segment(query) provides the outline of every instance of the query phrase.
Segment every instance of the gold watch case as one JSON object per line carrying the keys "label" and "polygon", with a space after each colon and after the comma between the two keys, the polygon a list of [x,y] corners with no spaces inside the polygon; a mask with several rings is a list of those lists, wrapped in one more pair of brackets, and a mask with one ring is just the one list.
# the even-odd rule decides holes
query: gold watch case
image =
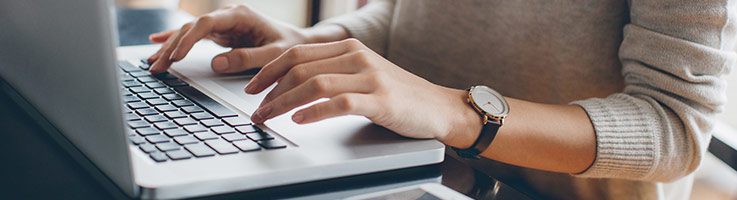
{"label": "gold watch case", "polygon": [[468,96],[467,100],[472,106],[483,118],[483,124],[487,124],[490,121],[501,125],[503,120],[509,112],[509,106],[507,102],[501,94],[494,90],[486,86],[480,85],[478,86],[474,86],[469,89]]}

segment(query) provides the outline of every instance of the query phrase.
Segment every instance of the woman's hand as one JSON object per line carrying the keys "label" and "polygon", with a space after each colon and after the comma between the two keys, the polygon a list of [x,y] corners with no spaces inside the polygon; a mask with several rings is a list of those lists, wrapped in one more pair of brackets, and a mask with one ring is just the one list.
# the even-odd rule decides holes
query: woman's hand
{"label": "woman's hand", "polygon": [[253,78],[245,89],[247,94],[255,94],[261,92],[272,84],[278,82],[277,86],[267,95],[259,108],[252,117],[253,122],[259,123],[285,113],[290,110],[321,98],[329,98],[328,101],[321,102],[299,111],[293,115],[292,120],[301,124],[318,121],[328,118],[351,114],[364,116],[376,123],[404,136],[418,138],[436,138],[442,141],[453,131],[472,132],[467,129],[476,129],[476,135],[481,129],[480,118],[465,101],[465,91],[441,87],[404,70],[372,51],[354,38],[337,42],[294,46],[268,64]]}
{"label": "woman's hand", "polygon": [[212,69],[218,73],[235,73],[262,66],[275,58],[291,46],[302,43],[308,43],[308,37],[304,30],[265,17],[246,6],[241,5],[237,6],[229,6],[200,17],[194,21],[186,24],[179,30],[172,30],[150,35],[150,40],[155,43],[164,43],[160,50],[146,60],[153,65],[150,70],[153,73],[160,73],[166,71],[172,63],[184,58],[196,42],[202,39],[209,39],[224,47],[232,47],[232,50],[214,57],[212,61]]}

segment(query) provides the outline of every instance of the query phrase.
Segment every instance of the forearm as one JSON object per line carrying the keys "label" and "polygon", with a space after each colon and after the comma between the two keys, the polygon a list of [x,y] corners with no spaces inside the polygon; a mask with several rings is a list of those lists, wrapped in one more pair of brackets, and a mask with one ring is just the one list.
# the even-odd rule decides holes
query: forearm
{"label": "forearm", "polygon": [[[587,169],[594,160],[596,153],[596,141],[594,129],[585,111],[577,105],[555,105],[541,104],[510,98],[505,98],[510,106],[510,112],[504,120],[501,128],[489,148],[480,155],[505,163],[531,168],[557,172],[572,173],[578,173]],[[439,139],[446,144],[460,148],[466,148],[471,146],[481,131],[480,115],[464,101],[468,93],[459,89],[452,92],[459,97],[459,104],[466,104],[457,108],[463,109],[456,118],[455,126],[445,138]]]}

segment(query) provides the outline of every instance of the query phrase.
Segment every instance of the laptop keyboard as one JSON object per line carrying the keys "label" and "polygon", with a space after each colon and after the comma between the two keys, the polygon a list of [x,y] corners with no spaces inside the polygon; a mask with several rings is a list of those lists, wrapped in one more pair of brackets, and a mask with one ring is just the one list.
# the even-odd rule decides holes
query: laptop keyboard
{"label": "laptop keyboard", "polygon": [[126,61],[119,62],[123,100],[126,105],[124,111],[125,119],[132,130],[129,135],[130,142],[156,162],[163,162],[205,157],[243,153],[286,148],[286,144],[254,125],[247,116],[240,116],[228,108],[217,102],[173,75],[168,73],[153,75],[147,72],[149,66],[143,61],[136,66]]}

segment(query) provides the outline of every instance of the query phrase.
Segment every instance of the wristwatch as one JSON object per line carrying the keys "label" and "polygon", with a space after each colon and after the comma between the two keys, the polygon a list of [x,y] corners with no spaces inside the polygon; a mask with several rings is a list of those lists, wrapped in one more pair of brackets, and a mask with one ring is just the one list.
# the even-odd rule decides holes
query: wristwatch
{"label": "wristwatch", "polygon": [[479,154],[488,148],[495,137],[499,129],[502,125],[503,120],[509,112],[509,105],[500,93],[486,86],[480,85],[478,86],[474,86],[468,89],[468,96],[467,101],[477,112],[482,118],[483,127],[476,141],[469,148],[463,149],[452,147],[460,157],[466,158],[479,159]]}

